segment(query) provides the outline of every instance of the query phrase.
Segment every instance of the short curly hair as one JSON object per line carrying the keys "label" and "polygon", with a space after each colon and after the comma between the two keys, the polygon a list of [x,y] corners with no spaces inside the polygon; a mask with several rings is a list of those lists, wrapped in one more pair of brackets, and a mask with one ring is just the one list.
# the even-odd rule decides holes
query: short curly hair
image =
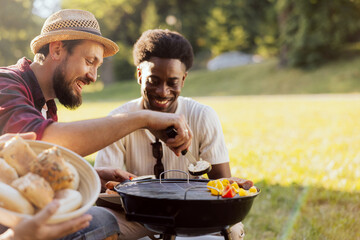
{"label": "short curly hair", "polygon": [[159,29],[152,29],[144,32],[137,41],[134,46],[133,52],[134,64],[137,66],[144,61],[148,61],[152,57],[164,58],[169,59],[179,59],[186,66],[186,70],[188,70],[192,67],[194,55],[193,53],[193,49],[189,41],[179,33],[174,31]]}

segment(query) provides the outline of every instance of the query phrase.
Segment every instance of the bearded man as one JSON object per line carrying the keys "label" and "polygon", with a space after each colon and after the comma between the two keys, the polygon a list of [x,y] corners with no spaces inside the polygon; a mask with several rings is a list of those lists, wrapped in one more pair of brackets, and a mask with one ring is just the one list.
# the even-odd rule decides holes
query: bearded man
{"label": "bearded man", "polygon": [[[36,139],[53,143],[67,148],[83,156],[93,153],[134,131],[142,128],[147,129],[164,141],[178,155],[190,145],[192,135],[184,117],[179,114],[161,113],[153,111],[141,111],[129,113],[123,113],[106,117],[81,121],[64,123],[58,122],[56,105],[54,100],[56,99],[67,108],[74,109],[81,105],[82,87],[96,81],[97,75],[97,70],[103,62],[103,58],[112,56],[119,50],[117,44],[101,35],[99,24],[93,14],[82,10],[64,9],[53,14],[45,21],[40,35],[34,38],[30,45],[32,51],[35,55],[34,61],[24,58],[20,59],[15,65],[0,68],[0,134],[13,133],[36,132]],[[128,179],[131,174],[112,168],[97,170],[102,181]],[[105,220],[100,218],[98,222],[101,227],[105,227],[103,233],[107,233],[106,229],[114,224],[114,229],[110,229],[111,234],[118,229],[114,220],[111,225]],[[165,129],[173,125],[179,134],[175,138],[168,139]],[[92,239],[102,239],[108,236],[97,236]],[[95,214],[99,216],[104,214]]]}

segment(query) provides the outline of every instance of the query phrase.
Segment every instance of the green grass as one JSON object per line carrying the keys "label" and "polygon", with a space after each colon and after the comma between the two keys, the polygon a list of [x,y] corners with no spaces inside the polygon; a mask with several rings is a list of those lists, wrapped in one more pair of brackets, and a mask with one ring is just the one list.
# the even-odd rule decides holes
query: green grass
{"label": "green grass", "polygon": [[[195,99],[214,108],[220,117],[230,158],[230,163],[233,175],[254,180],[256,186],[263,190],[255,200],[252,209],[244,221],[246,233],[246,240],[291,240],[303,239],[318,240],[360,239],[360,217],[359,213],[360,207],[360,94],[324,95],[280,95],[295,93],[352,93],[359,92],[360,86],[358,67],[360,63],[360,58],[349,61],[342,60],[316,70],[304,72],[299,70],[277,70],[275,62],[271,61],[260,64],[235,68],[213,72],[197,71],[191,73],[183,91],[185,96],[196,96]],[[101,92],[85,94],[83,106],[75,111],[69,111],[59,106],[59,121],[70,121],[105,116],[110,111],[127,100],[139,96],[139,88],[135,80],[106,87]],[[94,161],[95,154],[85,158],[90,162]],[[258,95],[256,96],[234,96],[236,95]],[[275,96],[261,96],[275,93]]]}

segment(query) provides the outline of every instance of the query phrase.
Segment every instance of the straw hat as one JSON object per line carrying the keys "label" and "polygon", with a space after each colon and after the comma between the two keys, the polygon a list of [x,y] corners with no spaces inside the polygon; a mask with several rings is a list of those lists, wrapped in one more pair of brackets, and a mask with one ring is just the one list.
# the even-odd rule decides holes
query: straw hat
{"label": "straw hat", "polygon": [[119,49],[116,43],[107,38],[106,38],[101,35],[100,28],[98,22],[93,14],[87,11],[82,10],[68,9],[64,9],[66,10],[61,10],[51,15],[45,22],[41,31],[41,34],[33,39],[30,45],[32,51],[35,55],[39,51],[42,46],[51,42],[57,41],[82,39],[95,41],[104,45],[104,57],[111,56],[118,52]]}

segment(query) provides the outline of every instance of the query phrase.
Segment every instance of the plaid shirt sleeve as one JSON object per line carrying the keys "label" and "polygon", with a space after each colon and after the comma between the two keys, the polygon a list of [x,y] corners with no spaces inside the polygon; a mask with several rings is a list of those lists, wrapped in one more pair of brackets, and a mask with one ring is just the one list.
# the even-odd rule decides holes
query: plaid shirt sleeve
{"label": "plaid shirt sleeve", "polygon": [[30,88],[30,87],[25,80],[14,72],[8,71],[0,71],[0,134],[8,133],[35,132],[38,140],[42,138],[45,128],[55,120],[53,119],[45,119],[40,112],[35,106],[34,101],[34,97]]}

